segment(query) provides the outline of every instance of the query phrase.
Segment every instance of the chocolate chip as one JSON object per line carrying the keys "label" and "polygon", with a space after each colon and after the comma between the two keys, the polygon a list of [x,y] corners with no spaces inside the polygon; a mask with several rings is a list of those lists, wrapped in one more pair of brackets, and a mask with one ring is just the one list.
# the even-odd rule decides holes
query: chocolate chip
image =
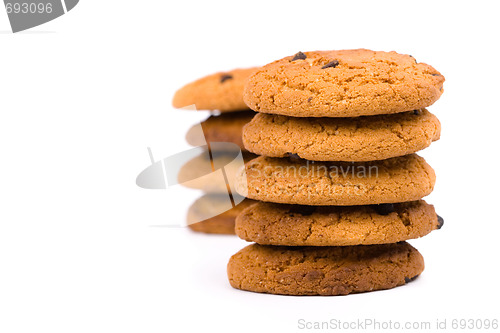
{"label": "chocolate chip", "polygon": [[374,208],[377,213],[381,215],[387,215],[395,211],[394,209],[394,205],[392,204],[377,204],[379,205],[374,205]]}
{"label": "chocolate chip", "polygon": [[339,65],[339,61],[335,60],[334,60],[321,67],[321,69],[331,68],[330,67],[334,68],[338,66]]}
{"label": "chocolate chip", "polygon": [[307,102],[311,102],[313,98],[314,97],[309,97],[307,100]]}
{"label": "chocolate chip", "polygon": [[444,224],[444,220],[441,216],[437,215],[438,224],[437,229],[441,229]]}
{"label": "chocolate chip", "polygon": [[415,110],[413,111],[414,115],[420,115],[420,110]]}
{"label": "chocolate chip", "polygon": [[408,283],[415,280],[418,276],[418,275],[415,276],[411,278],[407,277],[405,277],[405,283]]}
{"label": "chocolate chip", "polygon": [[222,75],[221,75],[220,79],[220,83],[224,83],[226,80],[233,79],[233,76],[229,74],[224,74]]}
{"label": "chocolate chip", "polygon": [[287,152],[285,155],[286,158],[287,156],[290,160],[294,161],[299,160],[301,159],[298,154]]}
{"label": "chocolate chip", "polygon": [[313,206],[293,205],[291,209],[287,212],[290,214],[299,214],[303,216],[309,216],[313,214],[317,207]]}
{"label": "chocolate chip", "polygon": [[434,76],[440,76],[442,75],[438,74],[433,73],[433,74],[430,75]]}
{"label": "chocolate chip", "polygon": [[295,54],[291,61],[300,60],[305,60],[307,57],[304,53],[299,51],[299,52]]}

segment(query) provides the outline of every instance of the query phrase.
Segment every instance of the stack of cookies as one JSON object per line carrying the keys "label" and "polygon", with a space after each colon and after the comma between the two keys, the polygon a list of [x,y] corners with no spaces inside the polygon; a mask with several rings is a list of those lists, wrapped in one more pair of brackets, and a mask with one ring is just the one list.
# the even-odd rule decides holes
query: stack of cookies
{"label": "stack of cookies", "polygon": [[254,201],[246,199],[236,205],[226,183],[215,171],[214,165],[223,167],[229,165],[227,175],[235,174],[237,170],[231,170],[231,162],[234,158],[234,152],[226,145],[219,149],[209,143],[222,142],[233,143],[238,150],[243,150],[243,159],[250,160],[256,156],[247,152],[242,143],[242,127],[251,120],[255,114],[243,101],[243,87],[250,74],[254,72],[256,68],[249,68],[216,73],[202,78],[188,84],[177,91],[173,100],[173,107],[189,110],[207,110],[211,112],[207,120],[193,126],[186,135],[186,139],[189,145],[204,148],[180,169],[178,176],[178,182],[193,189],[202,190],[205,194],[194,202],[188,210],[187,219],[187,226],[194,231],[221,234],[234,234],[235,217],[245,208],[249,206]]}
{"label": "stack of cookies", "polygon": [[444,222],[422,198],[431,193],[435,183],[435,172],[417,152],[440,138],[440,124],[437,118],[425,109],[441,97],[444,77],[431,66],[416,61],[412,56],[361,49],[357,50],[301,52],[266,65],[249,77],[244,92],[244,100],[249,107],[259,113],[243,129],[243,141],[246,149],[260,156],[247,163],[239,181],[238,191],[247,197],[259,201],[244,210],[236,219],[236,233],[242,239],[254,242],[231,257],[228,266],[229,281],[233,287],[249,291],[291,295],[340,295],[392,288],[407,283],[417,277],[424,269],[423,257],[406,240],[421,237],[442,226]]}

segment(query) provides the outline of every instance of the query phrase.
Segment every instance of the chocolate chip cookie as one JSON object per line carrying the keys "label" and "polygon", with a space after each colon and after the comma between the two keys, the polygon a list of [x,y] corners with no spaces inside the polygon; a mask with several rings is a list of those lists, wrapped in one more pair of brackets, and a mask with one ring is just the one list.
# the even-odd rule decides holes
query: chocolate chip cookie
{"label": "chocolate chip cookie", "polygon": [[236,234],[242,239],[264,245],[309,246],[344,246],[394,243],[424,236],[434,230],[441,228],[442,224],[433,207],[422,200],[409,202],[390,204],[359,206],[310,206],[292,205],[258,202],[242,211],[236,219]]}
{"label": "chocolate chip cookie", "polygon": [[425,109],[388,115],[367,116],[350,118],[301,118],[270,114],[258,113],[249,124],[244,127],[243,134],[243,143],[248,150],[256,154],[271,157],[285,157],[291,154],[295,154],[304,159],[319,161],[354,161],[352,162],[379,160],[410,154],[426,148],[440,137],[441,126],[439,120]]}
{"label": "chocolate chip cookie", "polygon": [[244,101],[252,109],[259,112],[299,117],[353,117],[366,115],[389,114],[419,109],[432,105],[441,96],[445,79],[439,72],[429,65],[417,62],[412,56],[389,52],[374,51],[363,49],[350,50],[301,52],[273,62],[259,69],[249,77],[244,90]]}
{"label": "chocolate chip cookie", "polygon": [[260,156],[245,164],[245,172],[240,172],[236,177],[237,191],[242,195],[255,200],[279,203],[306,205],[335,205],[339,206],[364,205],[412,201],[420,199],[432,192],[435,182],[435,175],[434,171],[423,158],[414,154],[379,161],[361,162],[317,162],[293,158],[272,158]]}
{"label": "chocolate chip cookie", "polygon": [[254,244],[247,246],[231,257],[227,267],[229,281],[232,287],[239,289],[256,292],[289,295],[341,295],[393,288],[411,281],[419,275],[424,269],[424,260],[420,253],[405,241],[393,244],[348,246],[342,247],[297,247],[269,246]]}
{"label": "chocolate chip cookie", "polygon": [[219,72],[199,79],[184,86],[175,93],[173,100],[173,106],[177,108],[187,107],[194,104],[197,110],[218,110],[221,112],[228,112],[249,109],[243,101],[242,95],[244,86],[248,77],[254,72],[256,68],[249,68],[247,69],[236,69],[226,72]]}

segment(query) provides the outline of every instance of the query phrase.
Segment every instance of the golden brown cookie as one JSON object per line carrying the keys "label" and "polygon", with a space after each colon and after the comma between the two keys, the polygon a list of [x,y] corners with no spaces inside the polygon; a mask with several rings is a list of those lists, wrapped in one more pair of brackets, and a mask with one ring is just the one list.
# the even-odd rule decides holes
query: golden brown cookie
{"label": "golden brown cookie", "polygon": [[248,79],[244,92],[244,101],[254,111],[300,117],[352,117],[366,115],[387,114],[424,108],[431,105],[441,96],[444,78],[439,72],[429,65],[417,62],[413,57],[392,52],[380,52],[363,49],[350,50],[301,52],[273,62],[259,69]]}
{"label": "golden brown cookie", "polygon": [[231,257],[227,268],[229,281],[232,287],[239,289],[256,292],[289,295],[341,295],[393,288],[409,282],[418,276],[424,269],[424,260],[420,253],[406,242],[392,244],[376,245],[365,245],[341,247],[297,247],[269,246],[254,244],[247,246]]}
{"label": "golden brown cookie", "polygon": [[309,246],[339,246],[381,244],[392,243],[422,237],[442,226],[442,219],[438,219],[433,206],[422,200],[403,203],[362,206],[312,206],[288,205],[260,202],[245,209],[236,219],[236,234],[242,239],[264,245]]}
{"label": "golden brown cookie", "polygon": [[418,200],[432,192],[435,182],[435,174],[433,169],[427,164],[423,158],[415,154],[380,161],[351,163],[347,162],[318,162],[288,158],[272,158],[260,156],[245,164],[246,178],[241,171],[236,177],[237,191],[242,195],[256,200],[279,203],[307,205],[334,205],[341,206],[404,202]]}
{"label": "golden brown cookie", "polygon": [[252,120],[256,113],[252,111],[242,111],[240,112],[234,112],[211,116],[201,123],[203,133],[202,137],[198,124],[192,127],[186,134],[186,140],[190,145],[197,146],[201,146],[206,144],[206,142],[230,142],[236,144],[244,151],[246,151],[242,141],[242,130],[245,125]]}
{"label": "golden brown cookie", "polygon": [[226,72],[221,72],[206,76],[188,84],[183,87],[176,92],[173,99],[173,106],[177,108],[187,107],[194,104],[197,110],[218,110],[221,112],[228,112],[248,109],[242,98],[244,85],[248,77],[254,72],[256,68],[249,68],[247,69],[236,69]]}
{"label": "golden brown cookie", "polygon": [[[186,162],[180,169],[177,177],[179,184],[192,189],[201,190],[208,193],[213,193],[226,194],[229,190],[227,183],[234,184],[239,171],[239,165],[234,163],[234,154],[221,152],[213,153],[211,160],[209,155],[206,151]],[[243,158],[244,162],[249,161],[257,156],[253,154],[243,152]],[[212,163],[217,166],[224,166],[225,176],[221,171],[219,167],[214,173],[212,167]]]}
{"label": "golden brown cookie", "polygon": [[259,113],[250,123],[244,127],[243,136],[243,141],[246,148],[253,153],[270,157],[285,157],[291,154],[295,154],[304,159],[319,161],[354,161],[352,162],[379,160],[411,154],[427,147],[434,141],[439,140],[441,128],[439,120],[427,110],[423,109],[388,115],[367,116],[350,118],[301,118]]}
{"label": "golden brown cookie", "polygon": [[234,225],[235,227],[235,218],[246,208],[257,202],[249,199],[246,199],[233,207],[228,195],[205,194],[193,203],[188,210],[187,217],[187,223],[189,228],[194,231],[198,232],[218,234],[235,234]]}

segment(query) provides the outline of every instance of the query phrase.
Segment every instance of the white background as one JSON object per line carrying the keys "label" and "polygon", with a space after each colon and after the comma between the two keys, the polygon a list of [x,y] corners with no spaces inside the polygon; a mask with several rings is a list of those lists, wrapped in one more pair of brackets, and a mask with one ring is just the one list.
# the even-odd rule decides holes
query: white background
{"label": "white background", "polygon": [[[291,1],[276,3],[269,1],[83,1],[61,18],[23,33],[10,34],[6,12],[0,12],[0,332],[178,332],[192,330],[222,332],[262,331],[285,332],[299,331],[298,320],[317,321],[363,319],[429,322],[447,319],[449,329],[453,318],[500,318],[498,277],[499,193],[498,166],[500,54],[498,8],[496,1],[405,1],[337,2]],[[446,77],[444,96],[429,109],[443,122],[442,139],[421,153],[439,176],[435,190],[427,199],[446,220],[443,229],[411,243],[425,256],[426,270],[416,282],[392,290],[340,297],[289,297],[250,293],[232,289],[227,282],[226,265],[229,257],[247,243],[234,237],[193,234],[185,228],[154,227],[160,225],[184,223],[186,209],[198,194],[177,188],[166,191],[142,190],[135,185],[135,176],[150,164],[146,147],[151,146],[157,160],[188,148],[183,137],[188,128],[207,114],[176,111],[170,105],[174,91],[186,82],[216,71],[263,64],[300,51],[357,48],[404,52],[440,70]]]}

